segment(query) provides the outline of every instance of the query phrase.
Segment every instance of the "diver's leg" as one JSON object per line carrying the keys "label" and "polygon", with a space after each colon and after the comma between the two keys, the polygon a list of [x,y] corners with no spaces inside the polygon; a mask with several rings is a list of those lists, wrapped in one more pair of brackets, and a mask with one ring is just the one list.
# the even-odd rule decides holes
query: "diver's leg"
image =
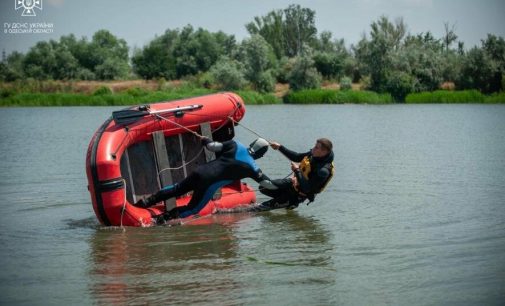
{"label": "diver's leg", "polygon": [[212,198],[216,191],[220,188],[232,182],[231,180],[224,180],[213,183],[210,181],[205,182],[202,179],[194,190],[192,197],[188,204],[185,206],[177,207],[173,209],[165,215],[165,220],[172,219],[177,217],[182,218],[197,214],[203,209]]}
{"label": "diver's leg", "polygon": [[134,205],[138,207],[147,208],[152,206],[159,202],[164,201],[170,198],[180,196],[192,190],[198,184],[199,176],[196,172],[192,172],[188,177],[181,181],[181,182],[166,186],[161,189],[156,193],[148,197],[148,198],[140,200]]}
{"label": "diver's leg", "polygon": [[290,179],[286,178],[287,179],[278,179],[272,180],[273,184],[279,188],[274,190],[265,188],[262,186],[259,187],[259,191],[263,194],[270,197],[275,198],[282,196],[292,185],[292,183]]}
{"label": "diver's leg", "polygon": [[164,214],[165,220],[177,218],[183,218],[199,212],[207,203],[204,198],[205,192],[202,188],[198,188],[194,190],[194,191],[190,201],[184,206],[176,207],[170,211]]}
{"label": "diver's leg", "polygon": [[264,194],[273,198],[264,202],[263,202],[258,206],[256,210],[269,210],[279,208],[283,208],[288,206],[287,202],[288,202],[292,193],[293,186],[290,178],[283,179],[279,179],[273,180],[271,182],[279,188],[275,190],[269,190],[260,186],[259,191]]}

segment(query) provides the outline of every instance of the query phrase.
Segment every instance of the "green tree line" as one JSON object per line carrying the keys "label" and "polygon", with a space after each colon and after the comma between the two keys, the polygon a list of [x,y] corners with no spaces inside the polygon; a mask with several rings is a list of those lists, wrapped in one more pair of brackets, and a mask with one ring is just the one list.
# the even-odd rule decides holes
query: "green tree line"
{"label": "green tree line", "polygon": [[342,89],[349,89],[353,82],[359,82],[366,89],[381,93],[389,93],[398,101],[402,101],[410,93],[438,90],[442,84],[453,84],[458,89],[475,89],[487,94],[504,90],[505,82],[505,43],[504,38],[489,34],[481,40],[482,44],[467,50],[456,34],[453,26],[445,23],[445,35],[436,38],[431,32],[412,34],[407,31],[407,26],[401,18],[393,21],[383,16],[371,23],[369,32],[363,35],[360,41],[347,48],[343,39],[336,39],[329,30],[318,33],[315,23],[316,11],[296,5],[291,5],[284,9],[272,11],[263,16],[258,16],[244,26],[251,36],[238,43],[234,36],[221,32],[213,33],[201,28],[195,30],[190,24],[181,29],[168,29],[141,48],[130,50],[125,40],[116,37],[107,30],[97,31],[90,40],[86,38],[77,39],[74,35],[62,36],[59,41],[39,42],[25,54],[13,52],[7,56],[4,51],[0,65],[0,80],[6,82],[26,79],[47,80],[87,80],[148,79],[189,79],[204,87],[231,90],[248,88],[261,92],[273,92],[276,83],[289,83],[291,90],[319,88],[323,80],[339,81]]}

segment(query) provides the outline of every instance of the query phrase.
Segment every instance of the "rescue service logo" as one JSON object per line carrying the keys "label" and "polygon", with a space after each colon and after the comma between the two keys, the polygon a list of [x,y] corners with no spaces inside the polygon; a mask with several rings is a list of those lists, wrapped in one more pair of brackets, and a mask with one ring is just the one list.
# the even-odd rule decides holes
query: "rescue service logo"
{"label": "rescue service logo", "polygon": [[15,10],[18,10],[23,9],[21,16],[36,16],[35,9],[43,10],[42,9],[42,0],[15,0]]}

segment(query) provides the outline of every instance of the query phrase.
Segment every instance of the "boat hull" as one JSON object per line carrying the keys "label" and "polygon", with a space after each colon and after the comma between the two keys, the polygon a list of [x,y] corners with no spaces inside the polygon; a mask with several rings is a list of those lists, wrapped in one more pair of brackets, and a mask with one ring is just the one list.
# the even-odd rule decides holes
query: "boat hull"
{"label": "boat hull", "polygon": [[[241,98],[234,93],[222,93],[181,100],[151,104],[146,112],[137,112],[138,108],[132,108],[133,120],[122,121],[111,117],[96,131],[90,142],[86,156],[86,170],[89,189],[94,211],[101,224],[108,226],[155,226],[155,217],[165,212],[165,205],[161,203],[148,209],[140,208],[131,205],[139,199],[157,191],[163,186],[163,172],[171,172],[171,179],[175,182],[181,179],[197,166],[205,162],[204,150],[198,147],[200,142],[190,132],[202,133],[202,124],[206,124],[214,139],[220,141],[231,139],[234,135],[234,122],[240,121],[245,113],[245,107]],[[256,196],[253,190],[246,184],[238,181],[226,186],[199,212],[198,217],[215,213],[219,209],[225,209],[255,202]],[[170,158],[170,168],[161,170],[153,136],[156,132],[165,138],[167,154]],[[187,195],[176,199],[175,206],[185,206],[192,195]],[[202,107],[183,111],[164,113],[163,110],[188,109],[195,105]]]}

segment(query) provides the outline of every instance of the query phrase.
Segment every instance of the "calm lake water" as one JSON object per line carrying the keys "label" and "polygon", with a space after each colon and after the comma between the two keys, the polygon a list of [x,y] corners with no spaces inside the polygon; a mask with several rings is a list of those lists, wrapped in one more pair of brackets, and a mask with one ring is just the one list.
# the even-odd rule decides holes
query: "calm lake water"
{"label": "calm lake water", "polygon": [[[264,305],[503,305],[505,298],[505,105],[400,105],[366,106],[355,105],[313,106],[274,105],[270,106],[248,106],[243,124],[269,139],[276,140],[297,151],[307,151],[318,137],[328,137],[334,141],[336,174],[328,188],[310,206],[302,205],[297,210],[215,216],[213,225],[145,228],[106,228],[99,225],[93,212],[86,180],[84,160],[88,142],[95,131],[115,108],[24,108],[0,109],[0,305],[173,304]],[[284,177],[290,172],[289,163],[280,153],[270,150],[258,164],[272,178]],[[247,144],[256,136],[237,126],[237,138]]]}

